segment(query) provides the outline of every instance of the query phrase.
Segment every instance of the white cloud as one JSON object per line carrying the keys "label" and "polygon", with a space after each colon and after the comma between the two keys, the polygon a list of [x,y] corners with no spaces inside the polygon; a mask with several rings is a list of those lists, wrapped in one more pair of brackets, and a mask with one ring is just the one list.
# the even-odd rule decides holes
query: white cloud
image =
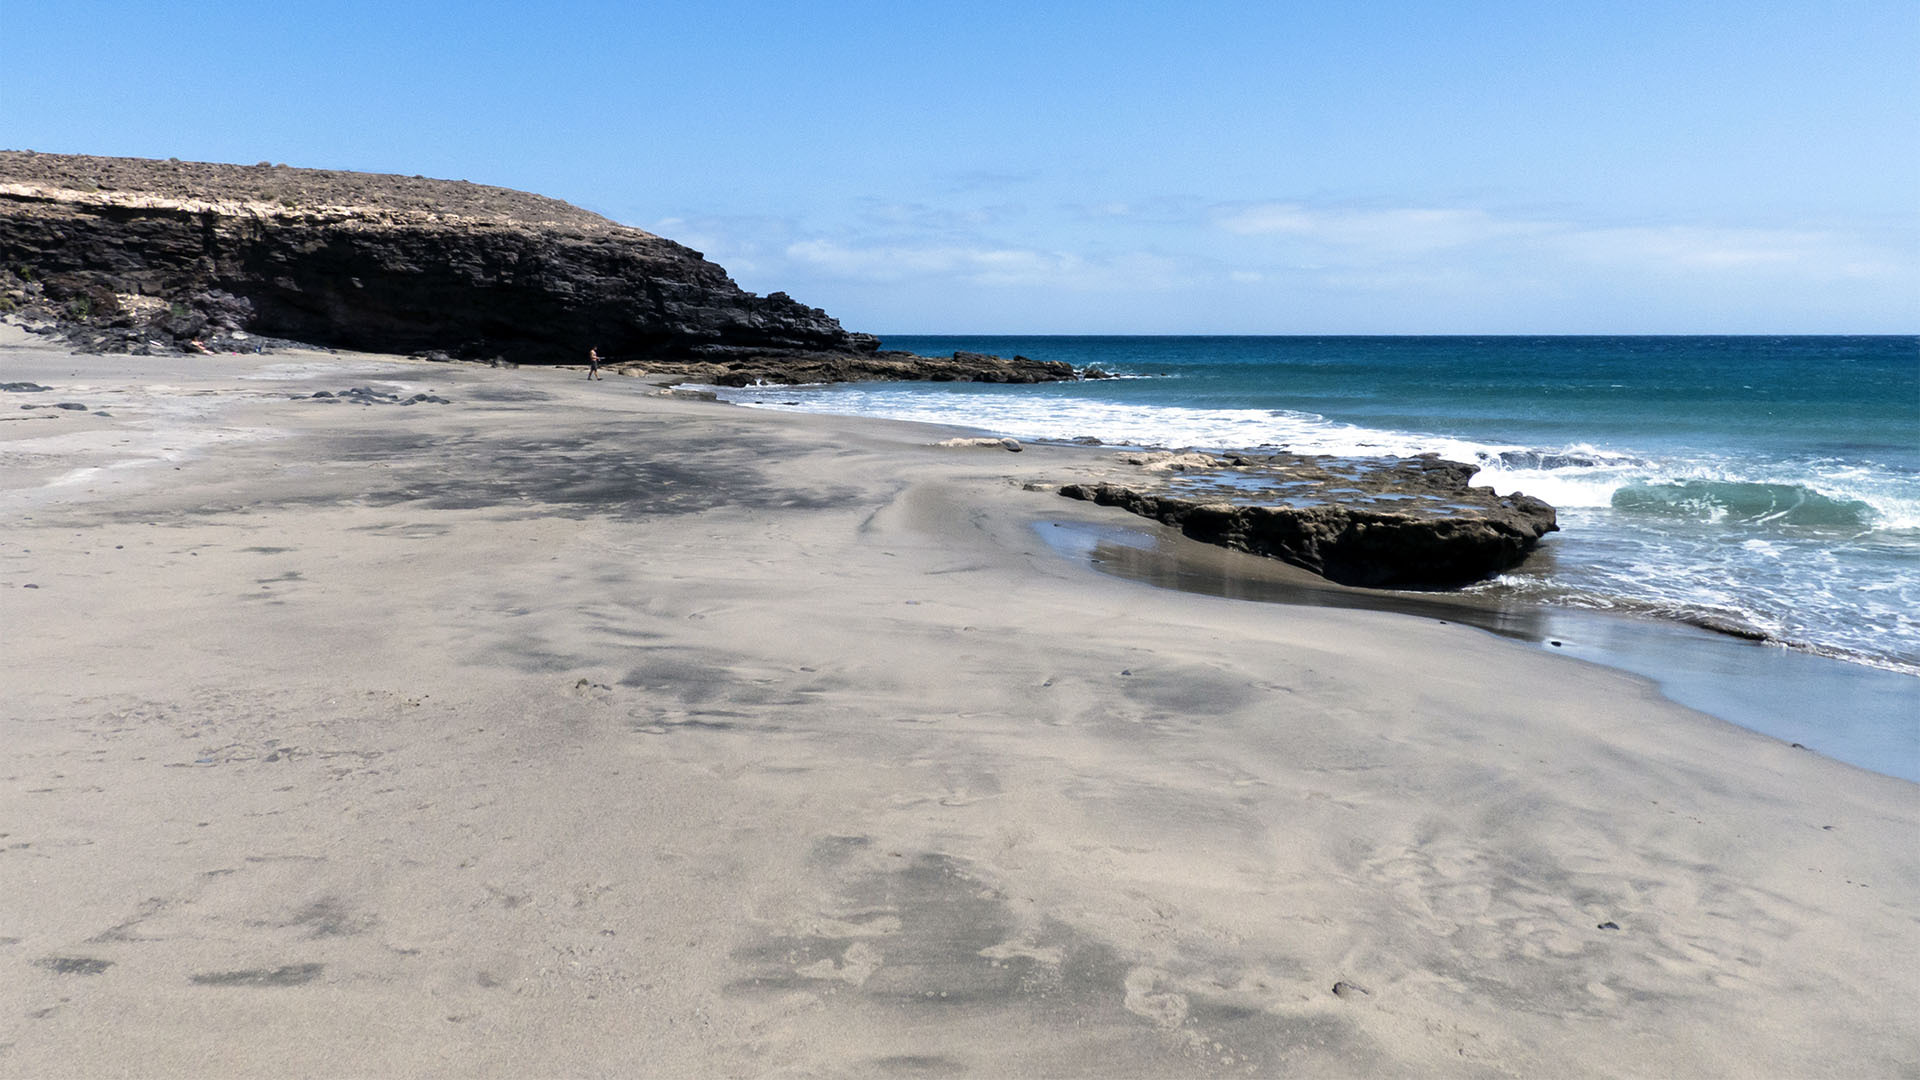
{"label": "white cloud", "polygon": [[796,233],[796,225],[791,219],[762,215],[709,215],[692,217],[672,216],[657,219],[641,227],[645,230],[707,254],[732,270],[746,259],[764,259],[770,246],[776,247]]}
{"label": "white cloud", "polygon": [[1891,262],[1859,239],[1832,231],[1688,226],[1683,225],[1572,229],[1555,238],[1557,247],[1569,257],[1596,263],[1699,272],[1775,272],[1828,279],[1871,276],[1896,270]]}
{"label": "white cloud", "polygon": [[790,245],[785,252],[791,261],[843,278],[873,282],[894,282],[917,278],[951,277],[982,286],[1042,286],[1080,290],[1167,289],[1183,283],[1182,262],[1162,256],[1138,252],[1099,256],[1025,248],[953,244],[848,245],[826,240],[807,240]]}
{"label": "white cloud", "polygon": [[853,199],[838,218],[802,221],[771,216],[679,214],[649,228],[701,250],[754,292],[785,291],[829,310],[852,326],[1024,327],[1063,330],[1203,331],[1681,331],[1910,329],[1920,293],[1920,240],[1911,221],[1898,219],[1846,229],[1824,221],[1795,228],[1694,222],[1583,221],[1569,212],[1506,213],[1473,207],[1320,205],[1307,200],[1211,205],[1192,199],[1147,199],[1106,206],[1095,200],[1011,213],[978,200],[963,206]]}
{"label": "white cloud", "polygon": [[1406,208],[1371,210],[1316,209],[1292,203],[1266,203],[1241,208],[1220,218],[1223,229],[1245,236],[1284,236],[1375,256],[1412,256],[1546,232],[1554,228],[1546,223],[1500,219],[1483,211],[1436,208]]}
{"label": "white cloud", "polygon": [[925,204],[862,198],[854,201],[862,221],[867,228],[891,231],[906,230],[924,233],[959,234],[1017,219],[1025,213],[1025,207],[1015,203],[1002,203],[948,208]]}
{"label": "white cloud", "polygon": [[1034,252],[950,245],[921,246],[901,245],[877,246],[850,246],[826,240],[807,240],[790,245],[785,252],[790,259],[839,276],[874,281],[894,281],[912,277],[953,274],[970,275],[987,273],[1004,274],[1023,268],[1030,272],[1039,270],[1040,257]]}
{"label": "white cloud", "polygon": [[1423,265],[1472,264],[1495,270],[1512,260],[1538,271],[1543,263],[1574,263],[1647,273],[1768,274],[1827,280],[1894,275],[1912,271],[1911,257],[1845,233],[1830,230],[1690,225],[1600,226],[1560,220],[1500,216],[1483,210],[1447,208],[1326,208],[1276,202],[1225,208],[1215,217],[1218,228],[1238,236],[1280,240],[1293,266],[1327,266],[1340,276],[1360,268],[1370,277],[1397,277]]}

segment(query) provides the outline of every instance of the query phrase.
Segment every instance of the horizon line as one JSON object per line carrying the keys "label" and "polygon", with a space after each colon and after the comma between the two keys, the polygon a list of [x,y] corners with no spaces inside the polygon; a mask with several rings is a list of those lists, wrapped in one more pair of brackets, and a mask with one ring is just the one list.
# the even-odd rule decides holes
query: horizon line
{"label": "horizon line", "polygon": [[1545,338],[1802,338],[1829,337],[1866,338],[1920,338],[1920,330],[1884,332],[1492,332],[1276,332],[1272,333],[1166,332],[1136,333],[1105,332],[943,331],[907,331],[893,332],[855,331],[883,339],[887,337],[1094,337],[1167,338],[1190,337],[1235,338]]}

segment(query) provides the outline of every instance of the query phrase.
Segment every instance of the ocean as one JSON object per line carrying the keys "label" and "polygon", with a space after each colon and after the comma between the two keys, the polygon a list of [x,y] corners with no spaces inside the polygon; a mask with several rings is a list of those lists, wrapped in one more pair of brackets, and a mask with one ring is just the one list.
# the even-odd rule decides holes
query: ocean
{"label": "ocean", "polygon": [[[721,389],[722,398],[750,406],[928,421],[1030,440],[1096,439],[1112,445],[1223,450],[1265,448],[1341,456],[1437,454],[1482,466],[1475,482],[1540,497],[1557,508],[1560,527],[1520,569],[1470,588],[1492,604],[1560,612],[1566,636],[1585,635],[1588,657],[1653,677],[1674,700],[1873,769],[1920,781],[1920,337],[1316,337],[888,336],[882,347],[937,355],[963,350],[1093,365],[1120,377],[1061,384],[880,383]],[[1763,649],[1712,634],[1677,634],[1683,623],[1743,626],[1770,639]],[[1565,623],[1583,610],[1638,616],[1644,632],[1624,633],[1610,620]]]}
{"label": "ocean", "polygon": [[1109,444],[1215,449],[1282,448],[1299,453],[1402,456],[1429,452],[1482,466],[1475,483],[1540,497],[1558,508],[1561,528],[1522,569],[1476,588],[1554,604],[1744,625],[1788,646],[1920,676],[1920,337],[966,337],[894,336],[883,345],[930,355],[966,350],[1098,366],[1123,378],[1051,385],[865,384],[725,391],[728,400],[765,407],[926,420],[1034,440],[1098,439]]}

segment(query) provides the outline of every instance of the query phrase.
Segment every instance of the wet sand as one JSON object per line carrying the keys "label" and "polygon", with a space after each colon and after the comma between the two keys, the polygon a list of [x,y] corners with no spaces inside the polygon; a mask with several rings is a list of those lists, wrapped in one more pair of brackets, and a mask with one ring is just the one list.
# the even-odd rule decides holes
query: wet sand
{"label": "wet sand", "polygon": [[1920,783],[1920,677],[1722,633],[1681,622],[1606,611],[1547,606],[1489,591],[1389,591],[1342,587],[1288,566],[1191,541],[1171,531],[1121,520],[1115,523],[1046,522],[1038,534],[1057,550],[1119,578],[1243,601],[1395,612],[1466,625],[1648,678],[1670,699],[1741,726],[1875,772]]}
{"label": "wet sand", "polygon": [[[8,658],[0,721],[9,752],[0,807],[0,1075],[1498,1075],[1895,1076],[1920,1068],[1920,787],[1836,762],[1670,703],[1642,679],[1465,626],[1386,612],[1253,604],[1116,580],[1042,540],[1049,522],[1112,523],[1115,513],[1029,489],[1097,468],[1098,450],[936,447],[945,430],[653,398],[641,381],[325,354],[208,358],[73,357],[0,338],[0,380],[53,388],[0,394],[0,605]],[[368,405],[289,395],[375,389]]]}

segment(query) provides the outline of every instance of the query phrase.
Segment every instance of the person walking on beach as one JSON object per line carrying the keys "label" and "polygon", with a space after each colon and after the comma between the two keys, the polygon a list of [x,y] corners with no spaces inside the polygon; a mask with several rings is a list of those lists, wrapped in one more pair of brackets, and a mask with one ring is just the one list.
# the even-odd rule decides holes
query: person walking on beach
{"label": "person walking on beach", "polygon": [[589,372],[587,378],[591,380],[604,378],[600,375],[600,367],[601,359],[597,351],[597,346],[589,349]]}

